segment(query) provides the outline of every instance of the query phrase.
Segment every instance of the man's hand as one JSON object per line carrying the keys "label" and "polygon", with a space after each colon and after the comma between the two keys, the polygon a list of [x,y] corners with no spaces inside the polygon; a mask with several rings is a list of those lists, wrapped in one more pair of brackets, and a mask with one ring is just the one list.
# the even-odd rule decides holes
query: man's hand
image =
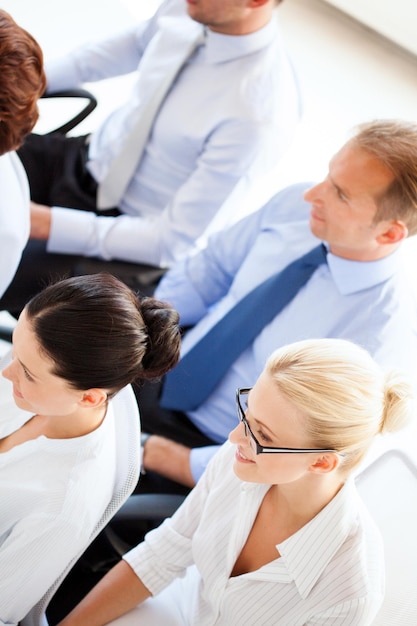
{"label": "man's hand", "polygon": [[190,448],[157,435],[151,435],[146,441],[146,445],[144,446],[142,463],[145,470],[152,471],[172,480],[191,488],[195,486],[195,482],[192,476],[190,466]]}
{"label": "man's hand", "polygon": [[31,202],[31,224],[30,237],[31,239],[48,240],[51,227],[51,211],[50,207]]}

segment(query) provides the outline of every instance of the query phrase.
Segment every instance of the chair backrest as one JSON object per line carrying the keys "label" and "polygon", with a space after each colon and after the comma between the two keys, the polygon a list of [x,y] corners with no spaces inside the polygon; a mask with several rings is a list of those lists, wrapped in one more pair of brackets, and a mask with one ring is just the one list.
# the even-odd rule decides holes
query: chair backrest
{"label": "chair backrest", "polygon": [[386,595],[382,606],[372,626],[410,626],[417,623],[417,454],[412,455],[400,450],[389,450],[378,458],[356,477],[356,483],[360,494],[383,536],[385,552],[386,576]]}
{"label": "chair backrest", "polygon": [[13,331],[16,321],[8,312],[4,311],[0,311],[0,353],[3,357],[10,349],[10,345],[9,345],[12,341],[12,337]]}
{"label": "chair backrest", "polygon": [[113,494],[109,504],[100,518],[84,547],[67,565],[65,569],[55,581],[40,600],[20,623],[20,626],[49,626],[45,614],[48,605],[54,594],[69,571],[87,547],[105,526],[131,494],[137,483],[140,471],[140,424],[138,408],[132,388],[128,386],[121,390],[112,400],[115,415],[116,433],[116,455],[117,471]]}
{"label": "chair backrest", "polygon": [[42,96],[42,98],[61,98],[82,99],[86,101],[86,103],[81,111],[77,112],[72,118],[63,124],[51,130],[47,134],[51,134],[56,133],[64,135],[66,134],[83,121],[97,106],[97,101],[95,96],[88,90],[81,88],[73,88],[75,89],[70,89],[52,92],[45,92]]}

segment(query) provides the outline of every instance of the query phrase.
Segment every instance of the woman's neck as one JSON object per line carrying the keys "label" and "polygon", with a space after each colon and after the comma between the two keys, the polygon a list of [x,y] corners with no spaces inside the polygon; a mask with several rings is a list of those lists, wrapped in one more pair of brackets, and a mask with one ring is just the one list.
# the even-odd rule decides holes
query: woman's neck
{"label": "woman's neck", "polygon": [[107,410],[107,402],[98,407],[90,408],[81,407],[71,414],[62,416],[44,416],[38,415],[34,417],[42,424],[43,434],[47,437],[53,439],[66,439],[80,437],[89,434],[98,428],[102,423],[105,417]]}
{"label": "woman's neck", "polygon": [[21,444],[39,437],[44,436],[50,439],[66,439],[84,436],[97,429],[103,421],[106,414],[107,407],[107,403],[96,408],[80,410],[70,415],[62,416],[49,416],[35,415],[16,431],[4,438],[0,440],[0,453],[4,453]]}
{"label": "woman's neck", "polygon": [[342,487],[344,483],[344,479],[339,475],[334,473],[327,475],[323,475],[317,480],[317,476],[300,484],[276,485],[271,486],[270,497],[274,499],[275,503],[275,509],[281,520],[284,523],[289,527],[300,528],[312,519],[332,500]]}

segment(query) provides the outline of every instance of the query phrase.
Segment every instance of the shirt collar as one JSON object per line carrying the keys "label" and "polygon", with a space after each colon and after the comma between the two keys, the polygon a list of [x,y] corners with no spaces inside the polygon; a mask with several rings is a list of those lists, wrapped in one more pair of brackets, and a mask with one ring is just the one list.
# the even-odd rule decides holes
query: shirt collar
{"label": "shirt collar", "polygon": [[330,272],[338,290],[343,295],[349,295],[375,286],[389,279],[400,269],[401,259],[400,249],[397,249],[390,255],[379,260],[366,262],[349,260],[334,255],[329,251],[327,255],[327,262]]}
{"label": "shirt collar", "polygon": [[275,562],[283,561],[301,596],[305,599],[334,555],[344,542],[352,529],[357,524],[358,508],[358,498],[353,480],[350,479],[324,509],[313,518],[310,522],[289,538],[277,546],[282,558]]}
{"label": "shirt collar", "polygon": [[206,28],[206,39],[204,49],[204,58],[208,63],[215,64],[230,61],[258,51],[268,46],[279,34],[277,19],[273,18],[262,28],[252,33],[245,35],[230,35],[214,32]]}

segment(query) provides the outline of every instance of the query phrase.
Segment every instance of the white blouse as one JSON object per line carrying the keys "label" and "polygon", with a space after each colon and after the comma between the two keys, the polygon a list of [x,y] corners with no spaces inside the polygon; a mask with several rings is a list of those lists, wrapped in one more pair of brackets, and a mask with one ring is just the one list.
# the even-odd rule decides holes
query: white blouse
{"label": "white blouse", "polygon": [[152,602],[157,612],[167,599],[165,609],[171,616],[180,615],[173,623],[203,626],[251,626],[255,624],[266,626],[365,626],[371,623],[383,600],[384,586],[383,546],[380,534],[360,500],[353,482],[349,481],[320,513],[296,533],[276,547],[282,556],[253,572],[230,578],[232,569],[246,541],[260,505],[269,486],[239,481],[232,469],[235,447],[226,442],[210,463],[206,471],[185,502],[172,518],[147,535],[145,542],[127,553],[124,558],[154,595],[162,592],[159,597],[150,599],[114,624],[148,624],[141,614],[149,616],[149,624],[156,624],[159,613],[152,613]]}
{"label": "white blouse", "polygon": [[[111,498],[115,473],[114,416],[110,403],[105,419],[99,428],[85,436],[69,439],[50,439],[44,436],[23,443],[0,455],[0,626],[17,624],[37,602],[64,569],[69,561],[87,544],[92,531]],[[31,417],[30,413],[18,409],[14,404],[11,391],[11,383],[0,376],[0,439],[16,430]]]}
{"label": "white blouse", "polygon": [[0,297],[3,295],[14,276],[20,261],[22,252],[26,245],[29,236],[30,222],[30,203],[29,186],[25,171],[18,157],[13,151],[0,156],[0,187],[1,191],[0,198]]}

